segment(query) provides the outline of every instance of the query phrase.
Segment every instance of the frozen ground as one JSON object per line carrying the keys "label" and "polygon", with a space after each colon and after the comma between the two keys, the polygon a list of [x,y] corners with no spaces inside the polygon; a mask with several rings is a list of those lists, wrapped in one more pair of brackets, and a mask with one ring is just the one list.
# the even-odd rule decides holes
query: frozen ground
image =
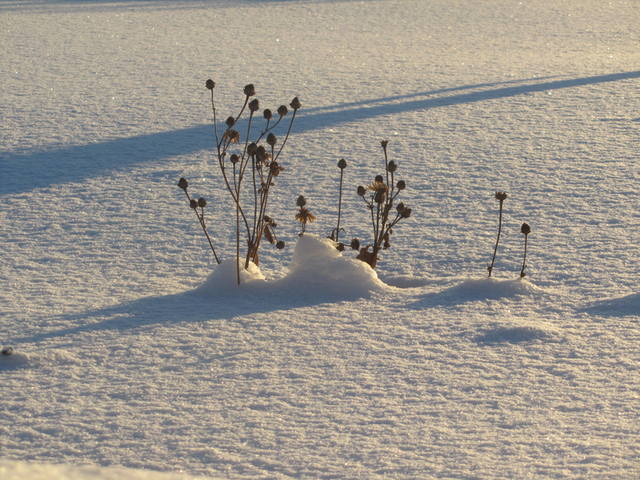
{"label": "frozen ground", "polygon": [[[116,466],[231,479],[280,478],[588,478],[631,479],[640,477],[640,334],[638,148],[640,137],[640,10],[636,1],[296,1],[217,1],[207,2],[0,1],[0,282],[0,345],[13,345],[16,355],[0,357],[0,470],[38,472],[46,464],[63,464],[50,471],[84,474],[72,465]],[[201,288],[216,266],[175,182],[184,175],[208,198],[215,217],[214,239],[227,260],[232,249],[232,221],[223,213],[224,197],[211,162],[210,116],[204,79],[216,79],[216,94],[225,115],[239,103],[243,84],[254,82],[263,105],[275,107],[299,94],[303,104],[275,191],[279,207],[272,212],[288,245],[282,253],[264,249],[261,267],[267,283],[238,292],[224,288]],[[381,169],[381,138],[388,138],[415,215],[397,229],[393,246],[378,265],[379,280],[356,276],[340,285],[322,270],[322,260],[306,271],[292,259],[296,237],[295,197],[303,192],[318,220],[309,231],[323,237],[334,227],[338,158],[348,159],[344,225],[349,236],[363,236],[366,215],[354,192]],[[504,234],[493,281],[484,280],[496,230],[496,190],[507,191]],[[518,282],[522,221],[532,224],[528,282]]]}

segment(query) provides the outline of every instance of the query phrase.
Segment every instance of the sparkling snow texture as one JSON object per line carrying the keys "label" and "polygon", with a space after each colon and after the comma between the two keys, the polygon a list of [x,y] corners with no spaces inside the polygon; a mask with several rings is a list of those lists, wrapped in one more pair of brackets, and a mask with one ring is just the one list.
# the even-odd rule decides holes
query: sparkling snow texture
{"label": "sparkling snow texture", "polygon": [[[44,463],[72,473],[77,465],[170,472],[229,479],[381,479],[474,478],[636,479],[640,472],[640,292],[639,281],[640,9],[637,1],[389,0],[36,1],[0,1],[0,346],[14,346],[15,354],[0,359],[0,468],[36,472]],[[239,289],[234,287],[235,216],[213,160],[209,92],[203,82],[215,79],[220,119],[238,111],[244,84],[254,82],[262,107],[274,108],[298,95],[303,105],[282,158],[269,212],[286,249],[263,245],[259,266]],[[355,190],[383,171],[380,141],[385,138],[407,188],[400,197],[414,213],[397,227],[375,273],[323,240],[336,225],[338,159],[346,160],[341,240],[370,242],[370,216]],[[176,181],[188,177],[193,195],[207,197],[207,225],[224,263],[218,267]],[[496,191],[506,191],[503,233],[492,280],[486,279],[497,227]],[[298,243],[295,199],[302,193],[317,219]],[[523,243],[520,224],[530,223],[528,277],[519,281]]]}

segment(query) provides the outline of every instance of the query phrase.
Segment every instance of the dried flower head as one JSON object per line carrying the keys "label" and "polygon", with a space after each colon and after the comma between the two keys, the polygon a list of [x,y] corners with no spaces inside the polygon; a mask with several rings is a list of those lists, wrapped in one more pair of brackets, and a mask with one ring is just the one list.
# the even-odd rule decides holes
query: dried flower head
{"label": "dried flower head", "polygon": [[254,99],[248,104],[250,112],[255,112],[259,110],[259,101],[258,99]]}
{"label": "dried flower head", "polygon": [[198,206],[198,207],[203,208],[205,207],[207,203],[205,198],[201,197],[197,200]]}
{"label": "dried flower head", "polygon": [[336,249],[341,252],[345,250],[345,247],[343,243],[342,242],[338,242],[336,246]]}
{"label": "dried flower head", "polygon": [[235,120],[233,116],[229,116],[226,120],[225,122],[228,127],[230,128],[234,126],[235,124]]}
{"label": "dried flower head", "polygon": [[374,178],[374,183],[383,183],[384,181],[383,176],[381,175],[376,175]]}
{"label": "dried flower head", "polygon": [[251,156],[252,156],[256,155],[258,147],[256,143],[254,141],[247,146],[247,153]]}
{"label": "dried flower head", "polygon": [[294,111],[299,109],[300,107],[301,109],[301,104],[298,98],[299,97],[294,97],[290,104],[290,106]]}
{"label": "dried flower head", "polygon": [[229,129],[224,133],[223,138],[228,139],[230,143],[238,143],[240,139],[240,135],[238,131],[233,129]]}
{"label": "dried flower head", "polygon": [[300,221],[299,222],[304,224],[308,223],[312,223],[316,218],[306,207],[300,207],[300,208],[298,212],[295,216],[296,220]]}
{"label": "dried flower head", "polygon": [[238,155],[236,154],[232,154],[230,157],[230,159],[231,163],[235,165],[239,160],[240,159]]}
{"label": "dried flower head", "polygon": [[342,170],[346,168],[347,164],[346,160],[344,159],[340,159],[337,164],[338,168],[340,168]]}
{"label": "dried flower head", "polygon": [[14,352],[13,348],[11,347],[4,347],[1,351],[0,353],[3,355],[8,356],[12,355]]}
{"label": "dried flower head", "polygon": [[386,148],[388,144],[388,140],[382,140],[381,143],[382,148],[385,149],[386,149]]}
{"label": "dried flower head", "polygon": [[354,250],[359,250],[360,246],[360,242],[359,239],[355,238],[353,238],[350,243],[350,247]]}
{"label": "dried flower head", "polygon": [[506,192],[496,192],[495,195],[495,199],[501,202],[502,202],[507,199],[507,195],[508,196]]}
{"label": "dried flower head", "polygon": [[273,133],[269,133],[266,140],[269,145],[273,147],[277,142],[277,137]]}
{"label": "dried flower head", "polygon": [[296,205],[299,207],[304,207],[306,204],[306,199],[303,195],[299,195],[296,201]]}
{"label": "dried flower head", "polygon": [[404,180],[399,180],[396,185],[396,188],[399,190],[403,190],[406,188],[406,184]]}
{"label": "dried flower head", "polygon": [[288,111],[287,107],[284,105],[282,105],[278,107],[277,112],[281,117],[283,117],[287,115]]}
{"label": "dried flower head", "polygon": [[523,223],[521,227],[521,233],[525,235],[528,235],[531,231],[529,224],[525,223]]}
{"label": "dried flower head", "polygon": [[266,120],[270,120],[272,117],[272,112],[270,109],[266,109],[263,111],[263,115]]}
{"label": "dried flower head", "polygon": [[358,186],[357,189],[357,194],[360,196],[364,196],[366,192],[366,190],[364,186]]}
{"label": "dried flower head", "polygon": [[253,84],[247,84],[244,88],[243,90],[245,95],[248,97],[255,95],[255,88]]}
{"label": "dried flower head", "polygon": [[387,165],[387,171],[392,173],[396,171],[397,169],[397,165],[392,159]]}
{"label": "dried flower head", "polygon": [[279,174],[284,168],[280,166],[277,162],[274,161],[269,164],[270,171],[273,177],[277,177]]}
{"label": "dried flower head", "polygon": [[[376,180],[371,184],[367,187],[370,191],[379,192],[383,194],[385,194],[388,190],[388,186],[382,181],[382,177],[376,177]],[[377,179],[380,178],[379,180]]]}
{"label": "dried flower head", "polygon": [[194,199],[191,199],[190,202],[190,208],[195,209],[198,207],[198,201]]}
{"label": "dried flower head", "polygon": [[211,90],[215,87],[215,83],[212,79],[208,79],[207,81],[206,79],[205,85],[207,89]]}
{"label": "dried flower head", "polygon": [[185,178],[181,177],[178,182],[177,184],[179,188],[184,189],[182,190],[186,191],[188,187],[188,182]]}
{"label": "dried flower head", "polygon": [[284,248],[285,246],[285,242],[281,240],[276,243],[276,248],[280,250]]}

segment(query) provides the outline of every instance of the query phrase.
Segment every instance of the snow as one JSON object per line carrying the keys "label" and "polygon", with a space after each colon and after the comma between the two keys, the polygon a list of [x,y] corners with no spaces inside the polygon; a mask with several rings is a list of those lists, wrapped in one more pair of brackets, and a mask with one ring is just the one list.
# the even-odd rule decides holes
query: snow
{"label": "snow", "polygon": [[[42,471],[63,476],[198,476],[232,479],[339,478],[637,478],[639,469],[640,354],[638,269],[640,96],[639,9],[630,1],[407,0],[80,1],[0,1],[0,297],[0,347],[13,346],[14,354],[0,356],[0,472],[34,479]],[[298,95],[303,105],[280,163],[285,168],[273,189],[271,215],[287,248],[279,251],[266,244],[239,289],[235,284],[235,220],[213,160],[207,78],[214,78],[221,119],[241,103],[243,85],[254,82],[261,105],[274,108]],[[383,252],[375,272],[324,239],[336,225],[338,158],[347,159],[340,239],[369,242],[368,211],[354,190],[382,171],[382,138],[408,187],[401,197],[414,213],[394,230],[391,248]],[[217,265],[176,181],[184,175],[195,195],[207,197],[207,225],[224,263]],[[486,278],[497,229],[496,191],[507,191],[502,235],[492,279]],[[317,219],[299,239],[295,200],[302,193]],[[519,279],[523,246],[521,222],[531,224],[526,278]]]}

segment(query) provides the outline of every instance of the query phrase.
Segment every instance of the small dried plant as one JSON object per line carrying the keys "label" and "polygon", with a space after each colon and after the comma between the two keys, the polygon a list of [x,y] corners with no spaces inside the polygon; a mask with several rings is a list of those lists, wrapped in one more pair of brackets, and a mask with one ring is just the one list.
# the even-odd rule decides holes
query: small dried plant
{"label": "small dried plant", "polygon": [[524,278],[526,275],[525,270],[526,266],[527,250],[528,240],[528,236],[531,231],[530,225],[524,222],[521,226],[521,232],[524,236],[524,249],[523,260],[520,274],[520,278]]}
{"label": "small dried plant", "polygon": [[502,228],[503,204],[508,196],[506,192],[495,192],[494,198],[499,201],[499,219],[497,236],[494,248],[493,255],[491,263],[487,268],[488,272],[488,277],[491,277],[494,266],[501,234]]}
{"label": "small dried plant", "polygon": [[341,231],[345,231],[340,226],[343,185],[344,171],[347,166],[347,163],[345,159],[340,159],[337,164],[338,168],[340,169],[339,190],[338,204],[337,223],[336,227],[332,231],[329,238],[336,242],[338,250],[344,250],[344,245],[339,240],[339,236]]}
{"label": "small dried plant", "polygon": [[301,223],[301,230],[298,236],[303,236],[306,230],[307,223],[312,223],[316,218],[310,211],[306,206],[306,200],[303,195],[299,195],[296,201],[296,205],[297,205],[299,209],[294,218]]}
{"label": "small dried plant", "polygon": [[[213,116],[213,131],[215,139],[215,155],[224,184],[229,194],[235,217],[237,283],[240,284],[241,255],[241,239],[243,235],[246,248],[243,265],[246,270],[251,262],[259,264],[259,249],[262,237],[280,249],[284,248],[284,242],[277,240],[275,233],[276,224],[267,214],[271,189],[274,185],[274,180],[283,169],[279,162],[280,156],[289,138],[297,112],[302,106],[297,96],[288,104],[292,111],[283,139],[279,141],[274,131],[290,113],[288,106],[280,105],[275,116],[269,108],[262,111],[263,123],[262,128],[255,128],[260,107],[259,100],[255,97],[255,88],[253,84],[246,85],[243,90],[244,101],[237,114],[226,119],[223,130],[219,131],[216,106],[214,99],[215,82],[209,78],[204,85],[211,93],[211,105]],[[185,191],[191,207],[196,213],[218,263],[220,263],[214,249],[204,221],[204,204],[201,208],[198,199],[193,207],[193,201],[187,191],[188,181],[181,178],[178,185]],[[245,120],[245,126],[240,127],[240,119]],[[242,189],[248,184],[248,192]]]}
{"label": "small dried plant", "polygon": [[385,175],[377,175],[368,187],[361,186],[357,187],[357,193],[365,203],[370,213],[373,238],[372,243],[362,247],[360,240],[355,237],[351,242],[351,247],[359,252],[357,258],[365,262],[375,269],[378,261],[380,251],[390,247],[390,241],[394,226],[402,220],[410,217],[412,210],[403,203],[395,203],[398,196],[407,186],[404,180],[395,181],[395,174],[398,165],[392,160],[388,160],[388,140],[382,140],[381,145],[384,155]]}

